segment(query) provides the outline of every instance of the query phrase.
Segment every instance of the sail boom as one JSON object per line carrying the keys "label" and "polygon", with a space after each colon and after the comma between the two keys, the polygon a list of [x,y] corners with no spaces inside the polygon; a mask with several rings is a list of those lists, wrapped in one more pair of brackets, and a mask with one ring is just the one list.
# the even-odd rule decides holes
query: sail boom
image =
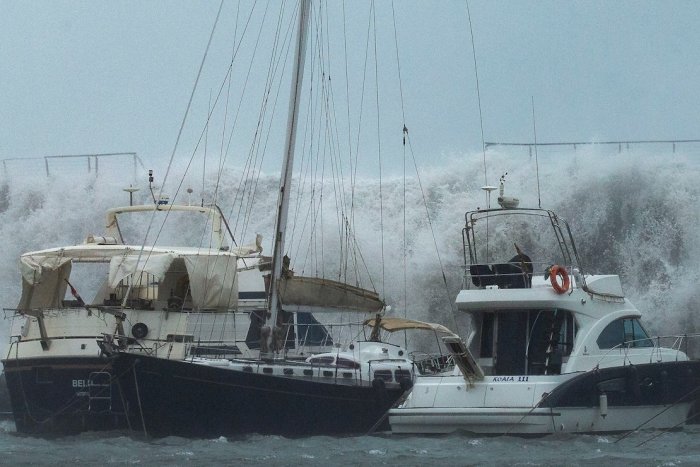
{"label": "sail boom", "polygon": [[385,307],[385,303],[379,298],[378,294],[372,291],[333,280],[313,277],[294,276],[281,280],[279,292],[282,305],[286,311],[337,312],[342,311],[368,313],[378,313]]}

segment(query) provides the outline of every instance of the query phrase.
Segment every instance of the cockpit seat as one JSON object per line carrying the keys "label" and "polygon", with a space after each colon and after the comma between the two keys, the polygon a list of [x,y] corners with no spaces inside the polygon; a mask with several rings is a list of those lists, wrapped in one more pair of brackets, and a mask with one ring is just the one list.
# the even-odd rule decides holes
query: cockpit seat
{"label": "cockpit seat", "polygon": [[470,265],[470,274],[474,285],[478,287],[484,287],[492,285],[496,285],[500,288],[530,288],[532,275],[532,263],[529,257],[525,255],[518,255],[506,263],[498,263],[491,266],[484,264],[478,264]]}
{"label": "cockpit seat", "polygon": [[531,288],[531,273],[529,273],[518,264],[510,263],[493,264],[493,270],[496,276],[499,288]]}
{"label": "cockpit seat", "polygon": [[472,280],[473,284],[478,287],[485,287],[491,285],[497,285],[496,277],[493,271],[489,265],[483,264],[474,264],[470,266],[470,273]]}

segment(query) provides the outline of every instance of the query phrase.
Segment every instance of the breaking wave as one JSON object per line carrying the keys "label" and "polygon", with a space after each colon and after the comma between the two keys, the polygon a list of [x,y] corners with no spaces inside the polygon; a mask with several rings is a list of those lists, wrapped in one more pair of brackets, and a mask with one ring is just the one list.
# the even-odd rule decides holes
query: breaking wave
{"label": "breaking wave", "polygon": [[[700,293],[695,285],[700,281],[699,177],[700,167],[693,153],[661,148],[657,152],[630,150],[612,153],[594,146],[541,152],[537,165],[534,157],[519,149],[490,149],[487,155],[487,182],[492,185],[507,171],[506,194],[521,198],[521,206],[551,208],[571,224],[584,267],[588,272],[619,274],[628,297],[642,312],[651,332],[665,334],[700,331],[700,317],[694,312]],[[452,303],[462,283],[462,230],[465,211],[485,206],[483,157],[480,153],[435,157],[441,163],[421,170],[420,181],[416,176],[385,178],[380,186],[378,179],[364,178],[355,182],[353,222],[339,220],[333,182],[324,182],[324,205],[314,216],[297,205],[293,209],[295,220],[288,244],[294,270],[334,278],[347,274],[348,247],[329,246],[349,228],[354,231],[358,247],[354,269],[366,268],[367,273],[355,279],[374,287],[400,315],[439,322],[455,327]],[[4,250],[0,266],[0,291],[5,309],[15,307],[21,292],[18,258],[22,252],[79,243],[90,233],[103,233],[105,209],[128,203],[128,195],[121,190],[130,183],[142,186],[135,199],[146,203],[150,195],[145,184],[113,173],[77,176],[73,173],[4,178],[0,184],[0,231]],[[270,252],[277,192],[278,175],[264,175],[257,181],[256,200],[246,208],[247,216],[234,208],[241,173],[230,169],[216,193],[212,187],[218,175],[208,173],[203,187],[191,194],[194,203],[216,197],[243,243],[250,243],[257,232],[263,234],[265,251]],[[0,342],[6,342],[7,326],[2,327]],[[462,317],[457,316],[459,330],[463,330]]]}

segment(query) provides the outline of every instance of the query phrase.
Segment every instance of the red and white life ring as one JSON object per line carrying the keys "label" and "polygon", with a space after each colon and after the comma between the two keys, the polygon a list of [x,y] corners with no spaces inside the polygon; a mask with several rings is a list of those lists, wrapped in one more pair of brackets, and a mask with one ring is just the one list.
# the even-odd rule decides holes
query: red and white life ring
{"label": "red and white life ring", "polygon": [[[549,270],[550,276],[550,281],[553,288],[558,294],[562,294],[568,291],[570,285],[570,281],[568,273],[565,268],[557,265],[552,265]],[[562,283],[560,284],[557,277],[561,277]]]}

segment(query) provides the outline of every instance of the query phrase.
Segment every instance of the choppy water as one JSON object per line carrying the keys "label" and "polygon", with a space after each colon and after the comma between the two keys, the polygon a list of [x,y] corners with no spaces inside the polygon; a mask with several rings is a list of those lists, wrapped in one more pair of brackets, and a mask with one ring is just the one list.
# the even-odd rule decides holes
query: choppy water
{"label": "choppy water", "polygon": [[[628,296],[641,309],[644,321],[653,333],[695,332],[700,328],[697,310],[700,240],[697,178],[700,174],[696,154],[656,153],[605,154],[574,152],[541,157],[542,207],[553,208],[571,222],[584,263],[591,272],[620,274]],[[382,435],[354,437],[316,437],[297,439],[253,435],[235,439],[191,440],[176,438],[145,440],[126,433],[92,433],[50,440],[17,435],[11,422],[0,422],[0,464],[25,465],[43,464],[232,465],[358,465],[362,464],[417,465],[435,464],[446,465],[700,465],[700,425],[675,433],[639,432],[617,442],[619,436],[566,435],[529,439],[513,437],[475,437],[464,434],[428,437]],[[401,181],[390,181],[384,192],[385,219],[377,219],[377,181],[363,179],[357,186],[357,209],[371,213],[356,229],[366,258],[384,258],[367,265],[374,277],[383,277],[382,264],[390,271],[408,270],[408,291],[403,290],[404,281],[390,275],[376,283],[390,303],[405,304],[408,316],[452,325],[454,321],[449,302],[453,301],[460,284],[461,232],[464,211],[483,204],[481,157],[454,158],[422,176],[422,190],[414,179],[408,184],[406,222],[401,208],[404,198]],[[103,210],[123,202],[122,182],[97,178],[71,181],[70,189],[57,177],[48,180],[4,179],[0,187],[0,233],[4,253],[0,259],[0,291],[5,308],[16,305],[21,289],[16,260],[23,251],[79,242],[89,232],[102,232]],[[509,170],[508,194],[520,196],[525,207],[538,204],[533,160],[516,152],[490,154],[491,180]],[[276,177],[267,177],[259,183],[266,185],[259,212],[267,212],[274,203]],[[262,232],[269,241],[272,221],[261,219],[243,237],[245,242],[252,232]],[[433,245],[439,245],[448,281],[448,291],[443,281]],[[224,187],[219,202],[225,206],[235,197],[233,188]],[[403,263],[403,222],[408,224],[406,243],[407,264]],[[425,218],[424,195],[430,211],[435,239]],[[383,224],[386,234],[385,248],[380,248],[379,226]],[[7,326],[0,323],[0,344],[7,342]],[[300,254],[295,256],[299,270],[304,266]]]}
{"label": "choppy water", "polygon": [[666,433],[647,431],[634,433],[621,440],[621,435],[560,435],[529,439],[509,436],[491,437],[475,437],[464,433],[445,436],[400,436],[385,434],[354,437],[329,437],[321,436],[297,439],[254,435],[229,439],[194,440],[172,437],[156,440],[146,440],[121,432],[91,433],[50,440],[17,435],[11,422],[0,422],[0,464],[23,465],[71,464],[76,465],[130,465],[167,466],[190,465],[307,465],[311,466],[348,465],[513,465],[546,466],[554,465],[583,466],[596,465],[675,466],[700,464],[700,427],[691,427],[681,432]]}

